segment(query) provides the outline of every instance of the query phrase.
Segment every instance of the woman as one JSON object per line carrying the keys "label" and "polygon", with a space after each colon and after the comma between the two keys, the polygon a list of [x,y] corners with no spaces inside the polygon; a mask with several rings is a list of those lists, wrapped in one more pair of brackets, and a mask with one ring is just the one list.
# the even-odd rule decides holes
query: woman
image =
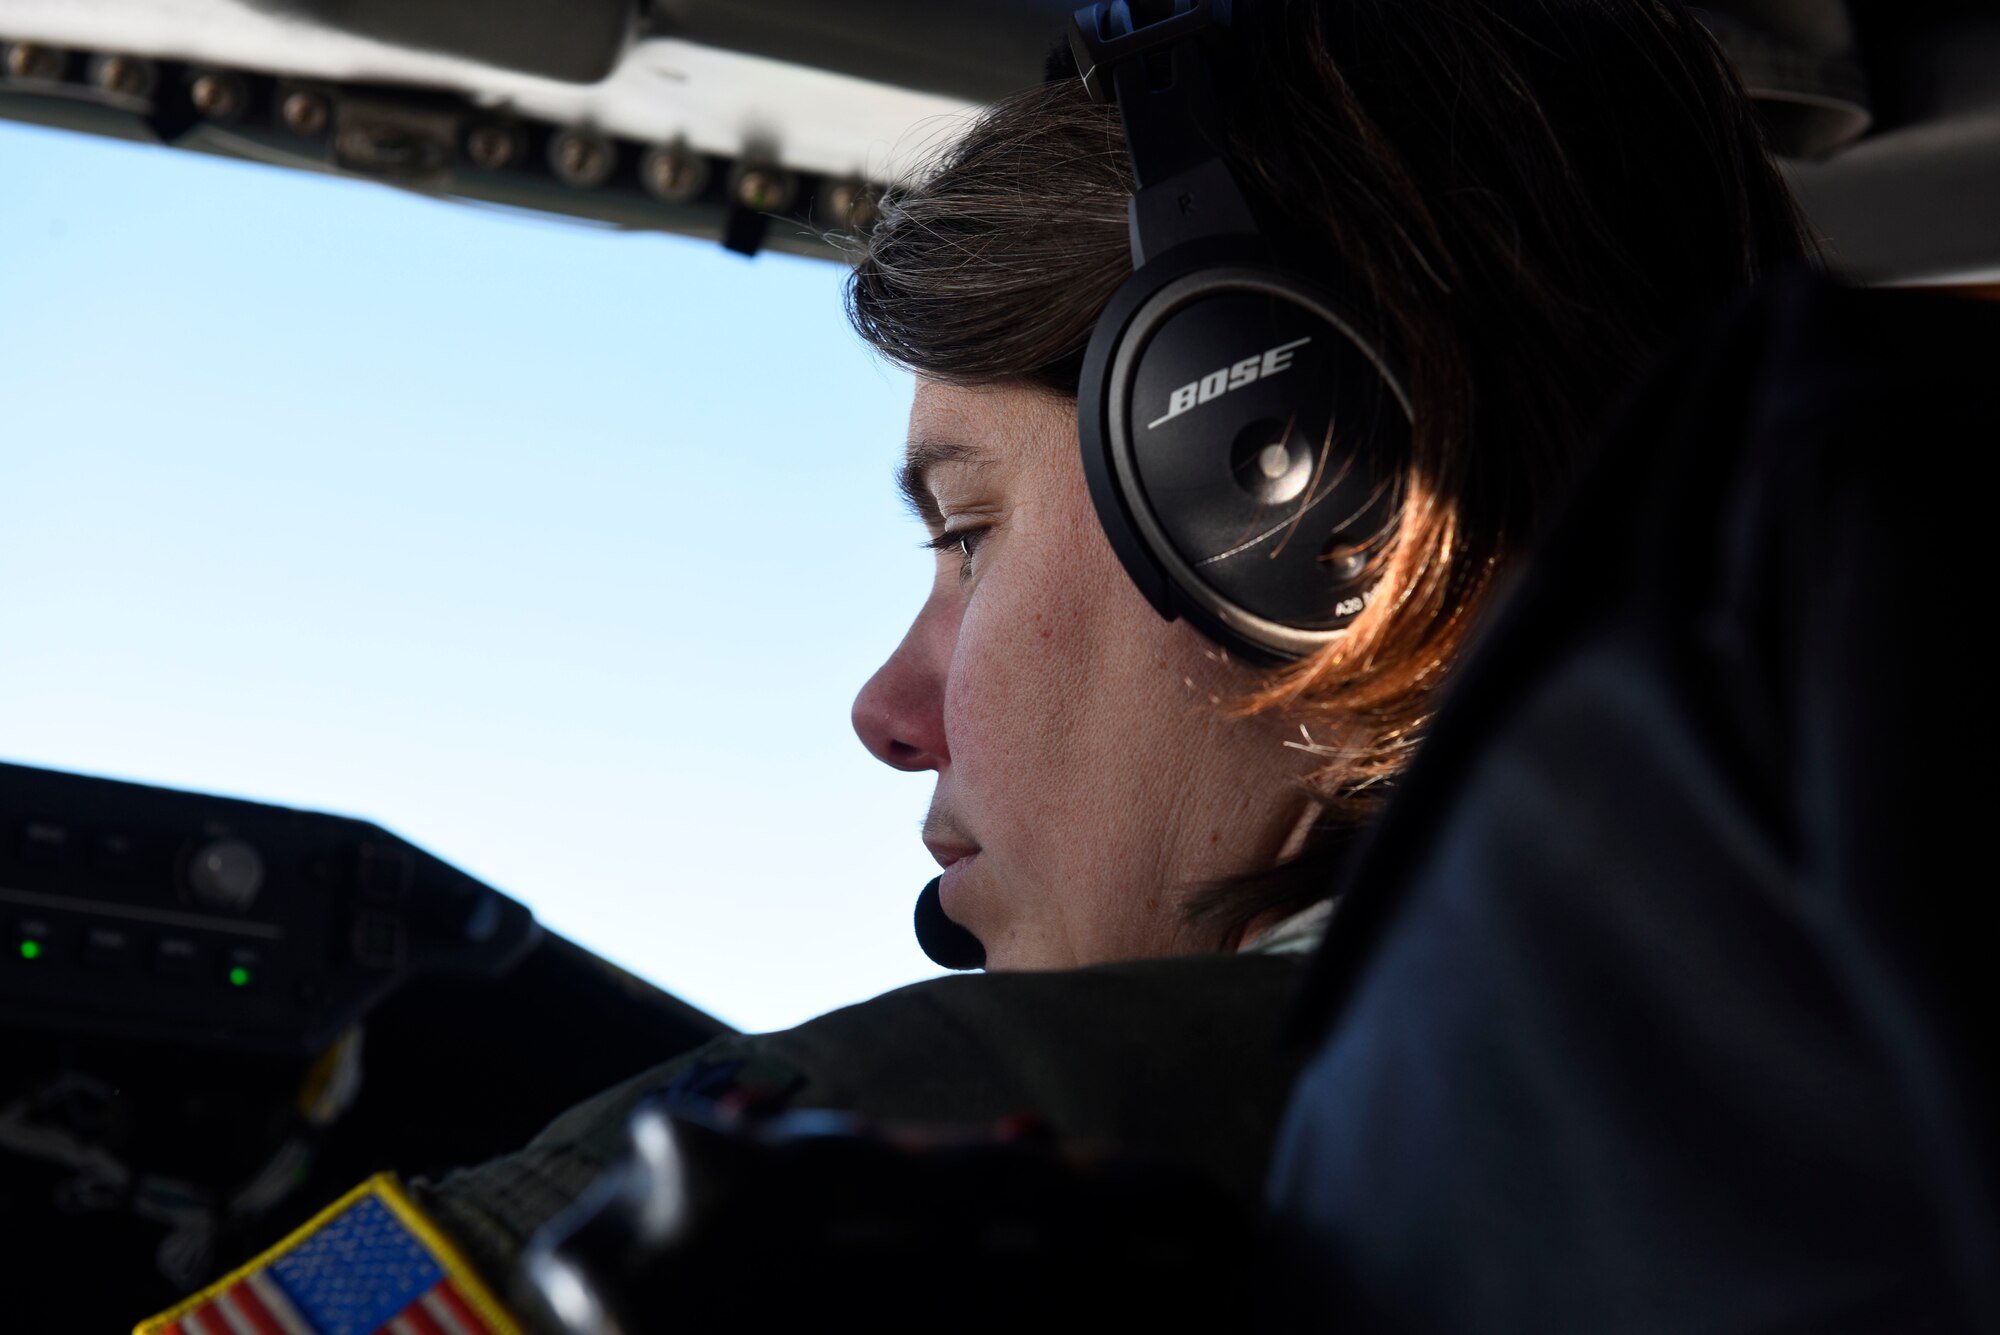
{"label": "woman", "polygon": [[919,984],[782,1034],[723,1040],[573,1110],[521,1154],[416,1189],[418,1201],[497,1283],[529,1233],[573,1198],[618,1150],[623,1114],[647,1092],[978,1125],[1015,1111],[1039,1113],[1064,1137],[1192,1163],[1251,1197],[1292,1072],[1273,1039],[1339,854],[1403,768],[1482,609],[1560,499],[1595,422],[1634,373],[1686,325],[1806,249],[1790,201],[1717,48],[1675,0],[1348,0],[1243,4],[1212,57],[1230,170],[1287,263],[1340,291],[1401,368],[1413,409],[1408,450],[1392,469],[1387,525],[1363,544],[1373,591],[1343,636],[1289,667],[1254,668],[1152,610],[1126,577],[1094,517],[1078,455],[1075,394],[1090,327],[1126,274],[1130,170],[1117,119],[1058,60],[1048,83],[987,110],[884,209],[849,288],[855,327],[890,359],[919,373],[903,483],[937,550],[934,583],[907,636],[855,701],[855,729],[884,763],[937,776],[924,840],[946,869],[942,907],[981,943],[991,974]]}
{"label": "woman", "polygon": [[1071,66],[981,115],[916,181],[889,197],[848,289],[856,329],[918,378],[902,482],[936,549],[934,583],[908,634],[854,703],[856,732],[884,763],[937,776],[924,839],[946,870],[943,907],[984,945],[990,974],[921,984],[780,1034],[726,1042],[633,1082],[559,1121],[528,1156],[452,1178],[429,1199],[488,1256],[504,1256],[602,1164],[623,1109],[660,1087],[922,1120],[982,1123],[1018,1110],[1044,1113],[1064,1134],[1193,1162],[1251,1196],[1292,1068],[1271,1041],[1336,861],[1409,757],[1478,613],[1560,498],[1593,427],[1626,382],[1675,334],[1807,246],[1744,100],[1710,38],[1671,0],[1577,0],[1517,8],[1482,0],[1244,4],[1214,58],[1232,171],[1288,259],[1347,291],[1403,366],[1416,418],[1376,595],[1341,640],[1289,668],[1253,669],[1148,606],[1122,571],[1093,515],[1078,455],[1075,391],[1092,322],[1130,270],[1125,207],[1132,180],[1115,110],[1092,102]]}

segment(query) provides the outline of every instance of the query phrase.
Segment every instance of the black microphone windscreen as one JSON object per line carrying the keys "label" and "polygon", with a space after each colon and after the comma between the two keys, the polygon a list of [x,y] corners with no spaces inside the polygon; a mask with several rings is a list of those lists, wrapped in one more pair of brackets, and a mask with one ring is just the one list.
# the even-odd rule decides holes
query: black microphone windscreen
{"label": "black microphone windscreen", "polygon": [[939,890],[940,877],[929,881],[920,894],[915,907],[914,928],[920,947],[933,962],[947,969],[966,970],[982,968],[985,964],[985,948],[974,934],[948,917],[942,907]]}

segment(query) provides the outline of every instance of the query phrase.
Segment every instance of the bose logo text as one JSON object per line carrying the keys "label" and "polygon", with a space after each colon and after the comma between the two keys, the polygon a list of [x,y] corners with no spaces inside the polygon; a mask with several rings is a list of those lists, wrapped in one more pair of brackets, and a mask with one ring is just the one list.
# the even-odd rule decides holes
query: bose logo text
{"label": "bose logo text", "polygon": [[1310,337],[1302,337],[1208,374],[1173,391],[1165,414],[1147,425],[1151,429],[1225,393],[1288,369],[1292,363],[1293,350],[1311,341]]}

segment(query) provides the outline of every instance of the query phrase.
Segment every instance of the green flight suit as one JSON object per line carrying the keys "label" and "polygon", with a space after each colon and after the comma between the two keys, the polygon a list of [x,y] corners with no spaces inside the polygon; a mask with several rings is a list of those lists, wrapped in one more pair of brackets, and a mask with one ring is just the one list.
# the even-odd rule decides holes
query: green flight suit
{"label": "green flight suit", "polygon": [[836,1109],[889,1121],[985,1128],[1012,1114],[1034,1114],[1065,1143],[1194,1166],[1250,1203],[1258,1197],[1275,1128],[1298,1064],[1278,1039],[1313,934],[1305,932],[1252,952],[1138,961],[1064,971],[958,975],[915,984],[777,1033],[724,1037],[613,1088],[562,1115],[522,1151],[412,1187],[412,1194],[502,1295],[509,1292],[513,1263],[533,1233],[573,1200],[622,1152],[625,1119],[639,1100],[664,1089],[704,1098],[738,1095],[767,1108]]}

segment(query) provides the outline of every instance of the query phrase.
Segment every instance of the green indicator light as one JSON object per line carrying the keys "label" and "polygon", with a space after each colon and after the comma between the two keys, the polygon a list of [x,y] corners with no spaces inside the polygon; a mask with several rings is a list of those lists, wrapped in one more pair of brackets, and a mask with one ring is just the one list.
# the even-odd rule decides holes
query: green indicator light
{"label": "green indicator light", "polygon": [[243,987],[249,984],[251,977],[250,971],[246,968],[241,966],[235,966],[229,970],[228,979],[232,986]]}
{"label": "green indicator light", "polygon": [[39,941],[32,939],[25,939],[20,942],[20,955],[27,960],[35,960],[43,953],[43,946]]}

